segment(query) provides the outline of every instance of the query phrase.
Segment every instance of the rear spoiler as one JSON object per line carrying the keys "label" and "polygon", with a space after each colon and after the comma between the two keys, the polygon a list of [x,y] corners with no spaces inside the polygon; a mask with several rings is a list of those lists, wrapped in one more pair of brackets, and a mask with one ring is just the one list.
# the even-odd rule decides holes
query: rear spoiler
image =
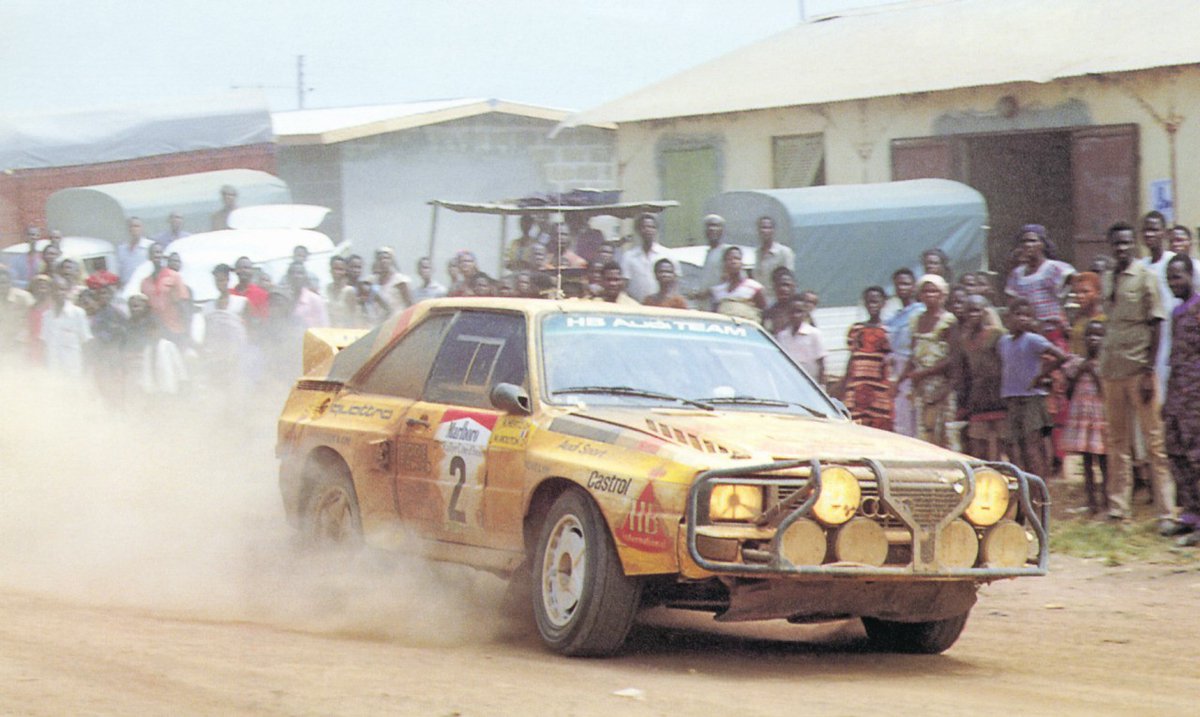
{"label": "rear spoiler", "polygon": [[316,368],[329,361],[332,357],[368,332],[366,329],[320,328],[310,328],[304,334],[302,350],[302,363],[303,375],[308,375]]}

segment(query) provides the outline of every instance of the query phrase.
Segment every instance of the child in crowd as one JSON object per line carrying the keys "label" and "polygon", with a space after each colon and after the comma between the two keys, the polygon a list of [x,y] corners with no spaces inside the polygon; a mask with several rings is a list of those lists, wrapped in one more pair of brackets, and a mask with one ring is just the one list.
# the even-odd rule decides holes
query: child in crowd
{"label": "child in crowd", "polygon": [[[1063,451],[1070,453],[1077,453],[1082,456],[1088,513],[1093,516],[1108,513],[1107,470],[1105,436],[1107,429],[1101,385],[1098,372],[1099,355],[1105,332],[1104,322],[1092,319],[1083,330],[1084,358],[1075,357],[1067,367],[1069,411],[1062,442]],[[1101,476],[1098,482],[1095,475],[1095,464],[1098,464]]]}
{"label": "child in crowd", "polygon": [[811,317],[806,303],[799,297],[794,297],[790,308],[788,325],[776,334],[776,340],[788,355],[814,379],[820,384],[824,386],[824,372],[825,354],[820,333],[811,323]]}
{"label": "child in crowd", "polygon": [[[1053,372],[1067,360],[1068,356],[1048,339],[1035,331],[1038,324],[1031,301],[1022,297],[1015,297],[1009,303],[1010,333],[999,340],[998,349],[1001,360],[1001,397],[1004,401],[1008,420],[1009,454],[1022,469],[1037,475],[1044,475],[1049,464],[1043,440],[1054,426],[1046,406],[1047,391],[1045,385]],[[1045,364],[1042,357],[1048,353],[1054,358]]]}
{"label": "child in crowd", "polygon": [[891,351],[886,327],[882,323],[880,316],[887,297],[882,287],[872,285],[863,292],[863,300],[868,316],[867,321],[854,324],[849,329],[847,340],[850,357],[847,365],[844,392],[844,399],[853,419],[861,424],[890,431],[893,425],[893,403],[888,375],[888,355]]}

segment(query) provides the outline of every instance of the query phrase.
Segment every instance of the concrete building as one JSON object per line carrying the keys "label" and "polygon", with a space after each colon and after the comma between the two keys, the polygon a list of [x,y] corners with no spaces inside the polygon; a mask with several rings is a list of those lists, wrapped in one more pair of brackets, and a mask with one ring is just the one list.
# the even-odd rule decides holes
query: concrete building
{"label": "concrete building", "polygon": [[1185,222],[1200,223],[1200,164],[1187,160],[1200,152],[1200,47],[1191,43],[1200,31],[1200,13],[1194,0],[958,0],[951,2],[932,0],[870,9],[839,17],[819,18],[571,118],[566,124],[617,122],[619,183],[628,199],[675,199],[683,206],[666,217],[665,242],[678,245],[700,237],[705,202],[719,191],[938,177],[967,182],[986,196],[991,217],[990,266],[1003,271],[1019,225],[1032,221],[1047,225],[1064,258],[1085,265],[1105,248],[1107,226],[1157,207]]}
{"label": "concrete building", "polygon": [[[378,106],[275,112],[273,119],[278,146],[278,174],[288,182],[296,202],[322,204],[333,208],[332,222],[325,224],[333,238],[351,240],[356,253],[364,254],[384,245],[394,247],[401,270],[412,274],[417,258],[429,252],[431,212],[428,202],[434,199],[487,202],[579,188],[611,189],[616,188],[615,127],[585,123],[550,138],[551,131],[570,113],[560,110],[488,99],[459,99]],[[441,213],[434,266],[441,266],[459,247],[476,250],[485,269],[496,265],[499,227],[479,217]],[[508,236],[516,236],[515,222]]]}

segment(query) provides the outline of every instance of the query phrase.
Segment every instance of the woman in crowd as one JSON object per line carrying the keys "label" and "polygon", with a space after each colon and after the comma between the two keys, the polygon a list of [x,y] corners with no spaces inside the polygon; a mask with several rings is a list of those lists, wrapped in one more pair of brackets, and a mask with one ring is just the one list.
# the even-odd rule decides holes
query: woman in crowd
{"label": "woman in crowd", "polygon": [[742,269],[742,250],[737,246],[729,246],[723,254],[723,282],[710,289],[713,310],[723,314],[760,321],[763,312],[767,307],[766,299],[763,285],[757,281],[746,276]]}
{"label": "woman in crowd", "polygon": [[909,268],[900,268],[893,273],[892,278],[895,294],[894,299],[898,306],[894,313],[885,321],[892,350],[890,357],[890,372],[897,382],[894,393],[893,416],[893,430],[903,435],[916,436],[916,420],[911,395],[911,380],[904,377],[911,356],[912,340],[911,327],[914,318],[926,310],[924,304],[915,300],[915,277]]}
{"label": "woman in crowd", "polygon": [[846,369],[844,392],[844,400],[854,420],[862,424],[885,430],[891,430],[893,425],[893,404],[890,383],[888,379],[888,355],[891,351],[887,330],[879,317],[887,297],[881,286],[871,286],[864,291],[862,297],[868,316],[866,321],[853,324],[848,332],[847,341],[850,356]]}
{"label": "woman in crowd", "polygon": [[945,374],[944,361],[949,354],[950,348],[945,332],[955,323],[955,317],[943,307],[949,293],[949,286],[945,279],[935,274],[925,274],[917,283],[919,296],[926,310],[913,319],[911,326],[912,354],[905,377],[912,381],[912,399],[916,415],[917,438],[945,447],[948,445],[946,423],[954,419],[951,409],[951,382]]}
{"label": "woman in crowd", "polygon": [[329,263],[332,281],[325,286],[323,292],[327,305],[330,326],[343,328],[354,327],[354,323],[356,304],[356,291],[349,281],[346,259],[340,256],[333,256]]}

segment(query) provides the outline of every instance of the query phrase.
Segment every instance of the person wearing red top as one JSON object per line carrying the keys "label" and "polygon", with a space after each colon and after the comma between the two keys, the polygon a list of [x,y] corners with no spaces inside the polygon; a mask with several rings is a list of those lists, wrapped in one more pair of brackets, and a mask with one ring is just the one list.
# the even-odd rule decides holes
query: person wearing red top
{"label": "person wearing red top", "polygon": [[235,265],[235,272],[238,278],[238,283],[229,290],[231,294],[245,297],[248,302],[252,327],[265,321],[269,312],[269,297],[268,292],[256,284],[252,283],[256,270],[251,260],[245,256],[237,258]]}
{"label": "person wearing red top", "polygon": [[165,331],[165,337],[180,345],[187,342],[191,308],[189,300],[190,294],[181,275],[167,266],[161,245],[153,244],[148,249],[149,259],[154,267],[153,272],[141,282],[141,293],[147,297],[152,311]]}

